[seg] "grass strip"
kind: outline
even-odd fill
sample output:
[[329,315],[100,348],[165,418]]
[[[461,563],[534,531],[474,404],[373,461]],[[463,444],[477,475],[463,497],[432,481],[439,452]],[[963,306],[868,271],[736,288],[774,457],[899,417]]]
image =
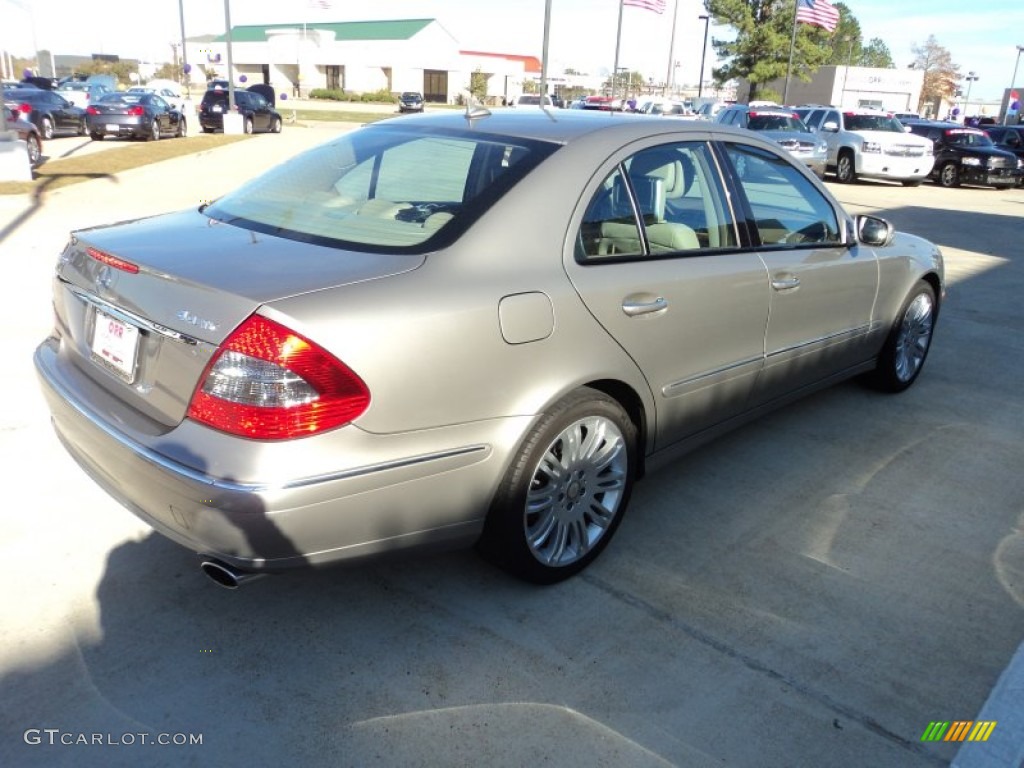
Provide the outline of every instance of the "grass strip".
[[106,177],[125,171],[169,159],[212,149],[246,139],[244,135],[204,134],[184,139],[171,139],[153,142],[141,142],[130,146],[83,155],[49,160],[34,170],[34,181],[12,182],[0,182],[0,194],[39,194],[83,181]]

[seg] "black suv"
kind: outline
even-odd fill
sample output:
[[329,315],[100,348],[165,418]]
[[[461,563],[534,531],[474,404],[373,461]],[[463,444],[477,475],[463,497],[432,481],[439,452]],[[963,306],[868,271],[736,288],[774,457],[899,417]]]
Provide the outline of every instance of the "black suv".
[[997,148],[984,130],[947,122],[921,121],[907,124],[912,133],[932,140],[934,144],[935,163],[930,177],[944,187],[956,187],[962,183],[998,187],[1008,187],[1016,185],[1020,176],[1017,159],[1012,153]]
[[[234,94],[236,111],[243,115],[243,127],[245,133],[264,132],[280,133],[282,126],[282,119],[280,115],[261,94],[244,90],[235,90]],[[228,110],[229,91],[225,90],[207,90],[204,94],[199,109],[199,120],[202,130],[207,133],[223,129],[223,116]]]
[[983,128],[998,148],[1011,152],[1018,157],[1018,170],[1022,173],[1018,178],[1018,185],[1024,184],[1024,125],[988,125]]

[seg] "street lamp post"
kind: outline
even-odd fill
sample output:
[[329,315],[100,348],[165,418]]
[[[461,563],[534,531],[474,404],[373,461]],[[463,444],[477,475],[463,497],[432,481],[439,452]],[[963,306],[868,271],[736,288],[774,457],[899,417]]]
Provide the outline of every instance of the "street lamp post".
[[965,79],[968,83],[966,96],[964,105],[963,116],[965,125],[967,120],[970,97],[971,87],[974,81],[977,81],[979,78],[974,71],[969,71]]
[[710,19],[710,15],[701,15],[697,18],[705,22],[705,26],[700,71],[700,76],[698,84],[698,99],[702,97],[703,77],[704,73],[709,23]]
[[1007,101],[1006,109],[1004,113],[1003,120],[1004,125],[1008,124],[1009,114],[1012,95],[1016,85],[1016,79],[1020,58],[1021,51],[1024,51],[1024,45],[1017,45],[1017,55],[1010,87],[1010,95]]

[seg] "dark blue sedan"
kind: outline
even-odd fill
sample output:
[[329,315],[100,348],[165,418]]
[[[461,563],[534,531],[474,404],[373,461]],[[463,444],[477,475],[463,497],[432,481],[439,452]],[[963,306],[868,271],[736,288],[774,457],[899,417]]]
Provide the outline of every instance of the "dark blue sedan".
[[118,92],[104,96],[86,110],[86,120],[89,134],[93,140],[99,141],[107,136],[137,138],[156,140],[168,136],[182,137],[187,134],[186,119],[180,112],[174,109],[160,96],[154,93]]

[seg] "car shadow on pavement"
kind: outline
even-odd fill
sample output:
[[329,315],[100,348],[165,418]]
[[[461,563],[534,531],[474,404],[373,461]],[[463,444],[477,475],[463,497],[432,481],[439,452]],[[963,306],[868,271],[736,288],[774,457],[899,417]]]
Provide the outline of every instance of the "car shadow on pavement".
[[33,176],[36,184],[29,198],[29,204],[11,219],[0,226],[0,245],[4,241],[36,215],[45,203],[45,197],[49,188],[62,178],[73,177],[91,180],[98,179],[108,179],[118,184],[117,175],[106,173],[71,174],[54,174],[41,178],[33,172]]

